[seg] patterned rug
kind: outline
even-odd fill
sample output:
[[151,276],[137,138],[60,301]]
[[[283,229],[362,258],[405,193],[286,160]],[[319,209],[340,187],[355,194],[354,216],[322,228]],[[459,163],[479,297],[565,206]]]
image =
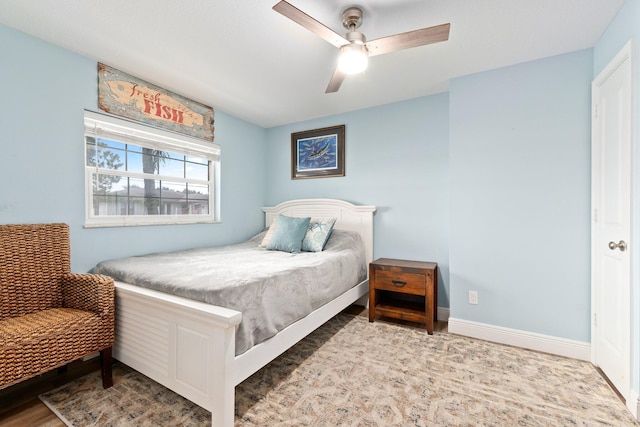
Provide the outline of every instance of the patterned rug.
[[[477,426],[639,426],[608,385],[589,363],[439,332],[430,336],[422,329],[379,321],[370,324],[366,317],[340,314],[236,388],[236,426]],[[40,397],[67,425],[78,426],[209,426],[211,414],[118,362],[114,367],[114,387],[102,390],[99,372],[95,372]]]

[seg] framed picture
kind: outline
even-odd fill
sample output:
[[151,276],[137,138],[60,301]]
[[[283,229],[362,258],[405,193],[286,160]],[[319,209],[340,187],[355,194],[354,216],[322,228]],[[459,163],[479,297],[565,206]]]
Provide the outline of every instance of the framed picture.
[[296,179],[345,176],[345,160],[344,149],[345,125],[324,128],[294,133],[291,134],[291,179]]

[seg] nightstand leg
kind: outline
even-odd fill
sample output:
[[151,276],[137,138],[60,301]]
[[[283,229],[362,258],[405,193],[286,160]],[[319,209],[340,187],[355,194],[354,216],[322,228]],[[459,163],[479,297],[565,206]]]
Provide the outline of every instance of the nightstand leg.
[[432,281],[428,281],[427,285],[425,303],[425,324],[427,331],[429,335],[433,335],[434,328],[435,304],[435,290],[434,292],[436,277]]
[[368,306],[369,314],[369,322],[373,322],[375,317],[375,291],[374,289],[370,289],[369,298],[369,308]]
[[369,266],[369,308],[368,306],[369,314],[369,322],[373,322],[375,317],[375,310],[376,298],[374,282],[375,278],[375,272],[374,268],[371,263]]
[[428,309],[426,312],[426,317],[425,326],[429,335],[433,335],[434,329],[434,325],[433,316],[428,312],[433,311]]

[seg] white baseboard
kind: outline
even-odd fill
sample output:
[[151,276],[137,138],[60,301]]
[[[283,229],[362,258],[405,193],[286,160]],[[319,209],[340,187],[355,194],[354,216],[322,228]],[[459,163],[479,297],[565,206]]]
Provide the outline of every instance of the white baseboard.
[[632,389],[629,394],[626,400],[626,405],[629,410],[633,416],[636,420],[640,421],[640,394],[636,391]]
[[100,352],[95,352],[88,355],[84,356],[82,360],[85,361],[87,361],[94,358],[98,357],[100,354]]
[[591,347],[590,343],[556,337],[486,324],[454,318],[449,318],[448,323],[448,332],[480,339],[534,350],[563,356],[587,361],[591,361]]
[[437,320],[439,321],[443,321],[448,322],[449,320],[450,313],[450,309],[445,307],[437,307]]

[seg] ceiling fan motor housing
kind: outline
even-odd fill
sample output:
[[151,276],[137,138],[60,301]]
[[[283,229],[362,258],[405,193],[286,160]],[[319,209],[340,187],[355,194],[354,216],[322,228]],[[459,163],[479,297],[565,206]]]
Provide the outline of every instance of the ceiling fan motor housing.
[[342,18],[344,27],[351,32],[360,27],[362,23],[363,12],[361,8],[355,7],[351,7],[346,9],[343,13],[343,17]]

